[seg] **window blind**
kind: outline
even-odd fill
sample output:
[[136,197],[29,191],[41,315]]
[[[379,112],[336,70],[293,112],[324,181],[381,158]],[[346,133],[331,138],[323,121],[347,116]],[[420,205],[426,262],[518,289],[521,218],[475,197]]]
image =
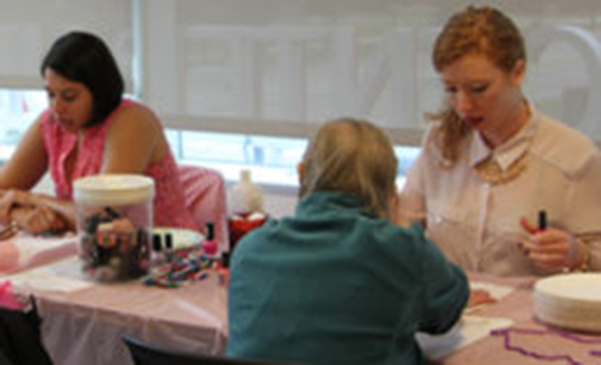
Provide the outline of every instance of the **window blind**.
[[[434,111],[442,104],[442,87],[438,76],[432,69],[430,58],[433,40],[442,25],[451,14],[471,4],[484,5],[489,1],[457,0],[218,0],[25,0],[17,1],[0,0],[3,9],[0,20],[0,87],[17,88],[41,87],[38,67],[47,49],[58,36],[72,29],[90,30],[103,37],[114,52],[131,91],[158,112],[167,126],[177,129],[293,137],[306,137],[324,120],[341,116],[353,116],[372,120],[386,130],[396,144],[418,145],[423,131],[427,126],[423,113]],[[601,51],[600,40],[601,2],[594,0],[507,0],[495,3],[517,22],[527,39],[528,63],[524,89],[527,97],[539,109],[601,141],[601,102]]]
[[[435,36],[448,16],[475,1],[368,0],[150,0],[144,2],[146,65],[144,97],[162,113],[167,123],[175,127],[268,135],[305,136],[324,120],[344,115],[368,118],[387,130],[396,143],[419,145],[421,132],[426,128],[424,113],[437,110],[442,102],[442,85],[431,65],[430,54]],[[528,44],[529,60],[525,88],[527,97],[539,109],[598,138],[601,112],[601,61],[598,37],[601,15],[601,1],[501,1],[499,7],[511,16],[523,30]]]
[[43,84],[40,76],[39,69],[42,59],[53,42],[60,36],[69,31],[76,30],[90,31],[102,37],[109,45],[115,56],[131,90],[132,82],[131,78],[132,56],[132,5],[130,1],[114,0],[95,0],[91,1],[65,0],[50,1],[46,0],[0,0],[0,50],[0,88],[41,88]]

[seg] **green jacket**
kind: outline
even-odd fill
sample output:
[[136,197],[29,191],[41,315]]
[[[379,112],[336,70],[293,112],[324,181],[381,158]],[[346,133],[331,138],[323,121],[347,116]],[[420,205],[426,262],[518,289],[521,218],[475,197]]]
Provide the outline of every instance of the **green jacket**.
[[469,286],[464,273],[456,266],[448,262],[439,250],[425,238],[421,227],[415,225],[410,229],[403,229],[387,221],[363,212],[363,203],[352,195],[330,192],[317,192],[301,201],[294,217],[270,221],[247,235],[239,242],[233,255],[229,291],[229,340],[226,354],[232,357],[287,360],[312,364],[343,365],[418,364],[424,361],[414,337],[416,332],[443,333],[458,320],[469,296]]

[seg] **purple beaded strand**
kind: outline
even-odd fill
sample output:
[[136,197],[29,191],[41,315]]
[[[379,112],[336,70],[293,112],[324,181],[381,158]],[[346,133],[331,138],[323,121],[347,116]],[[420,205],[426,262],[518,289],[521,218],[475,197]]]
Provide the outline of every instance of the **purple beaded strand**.
[[[514,333],[536,335],[543,335],[550,334],[557,335],[575,342],[586,344],[601,344],[601,339],[597,338],[584,338],[571,333],[548,330],[527,329],[511,328],[504,328],[506,329],[492,330],[490,335],[497,336],[502,336],[504,339],[504,346],[509,351],[514,351],[526,356],[546,361],[551,361],[564,360],[573,365],[582,365],[582,363],[576,360],[571,356],[567,354],[553,355],[546,355],[531,351],[528,350],[522,347],[511,343],[510,334]],[[601,357],[601,350],[592,350],[588,352],[592,356]]]

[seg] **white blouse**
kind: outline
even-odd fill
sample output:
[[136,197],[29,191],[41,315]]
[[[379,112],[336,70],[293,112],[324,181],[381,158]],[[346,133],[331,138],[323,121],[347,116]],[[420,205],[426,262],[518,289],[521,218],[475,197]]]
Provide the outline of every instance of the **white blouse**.
[[[517,245],[529,236],[519,222],[524,217],[536,226],[539,210],[546,210],[549,227],[565,230],[581,238],[590,248],[592,270],[601,270],[601,154],[590,140],[578,132],[533,110],[531,118],[517,135],[491,152],[478,133],[474,132],[462,142],[460,158],[452,169],[441,167],[441,153],[432,141],[432,132],[426,135],[421,153],[409,172],[406,183],[400,195],[400,217],[405,224],[415,221],[426,222],[428,236],[451,260],[467,270],[503,275],[544,275],[549,273],[536,268]],[[492,183],[483,180],[473,167],[491,155],[502,168],[506,169],[521,157],[526,168],[514,179],[506,182]]]

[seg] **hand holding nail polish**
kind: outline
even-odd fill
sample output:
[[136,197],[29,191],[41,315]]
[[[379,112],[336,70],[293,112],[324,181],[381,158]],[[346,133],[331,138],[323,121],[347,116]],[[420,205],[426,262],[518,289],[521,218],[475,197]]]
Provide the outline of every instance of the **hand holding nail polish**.
[[574,237],[569,233],[559,229],[549,228],[547,212],[544,209],[538,212],[538,219],[537,226],[532,225],[525,217],[521,221],[521,225],[530,235],[525,241],[521,243],[521,247],[525,253],[535,266],[544,270],[555,271],[563,270],[567,267],[570,267],[578,250]]

